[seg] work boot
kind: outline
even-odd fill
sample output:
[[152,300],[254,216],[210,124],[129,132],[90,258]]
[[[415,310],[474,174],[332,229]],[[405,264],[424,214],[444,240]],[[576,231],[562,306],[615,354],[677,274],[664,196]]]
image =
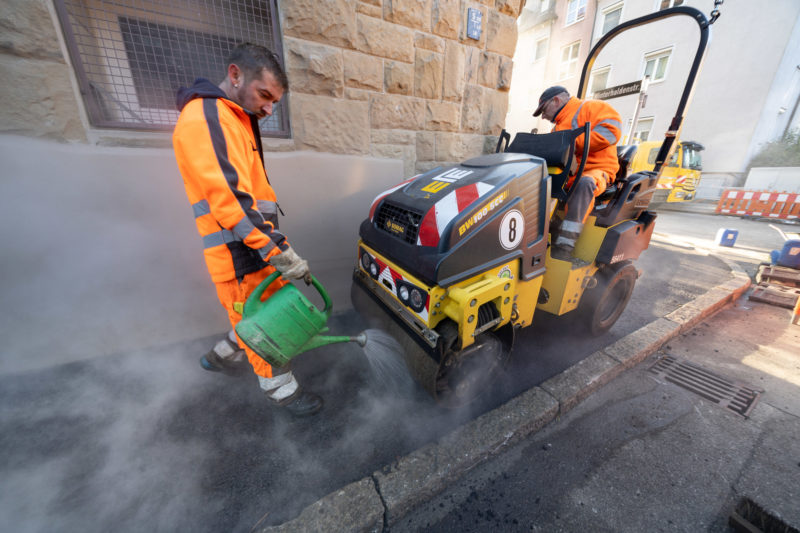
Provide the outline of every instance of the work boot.
[[561,224],[558,235],[553,244],[551,250],[551,257],[565,261],[571,261],[573,257],[575,246],[583,227],[583,223],[565,220]]
[[246,371],[248,364],[245,351],[227,337],[218,342],[211,351],[201,357],[200,362],[201,367],[205,370],[213,372],[219,372],[229,376],[240,376]]
[[313,415],[323,407],[323,399],[316,394],[302,390],[287,364],[283,368],[273,367],[273,377],[267,378],[259,376],[259,382],[262,389],[269,400],[284,409],[295,417],[303,417]]
[[319,395],[299,389],[297,392],[284,402],[278,403],[293,416],[299,418],[313,415],[320,411],[323,406],[323,400]]

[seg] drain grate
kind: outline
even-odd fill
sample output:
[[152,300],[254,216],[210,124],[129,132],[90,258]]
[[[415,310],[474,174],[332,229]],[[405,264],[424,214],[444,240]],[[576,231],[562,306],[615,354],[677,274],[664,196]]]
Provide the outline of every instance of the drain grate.
[[767,511],[750,499],[745,497],[739,503],[729,516],[728,525],[737,533],[751,533],[755,532],[766,533],[798,533],[798,530]]
[[667,354],[657,360],[649,370],[655,374],[662,376],[665,381],[675,384],[725,408],[745,417],[749,416],[762,392],[714,373],[700,366],[671,355]]

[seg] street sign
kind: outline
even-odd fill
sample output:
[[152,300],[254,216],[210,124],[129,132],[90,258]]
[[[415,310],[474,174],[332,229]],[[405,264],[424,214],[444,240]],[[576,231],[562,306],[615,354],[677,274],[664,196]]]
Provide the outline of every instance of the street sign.
[[603,100],[634,94],[640,92],[642,81],[638,79],[637,81],[601,90],[594,93],[594,99]]
[[468,8],[467,35],[470,39],[479,40],[481,35],[482,27],[482,12],[474,8]]

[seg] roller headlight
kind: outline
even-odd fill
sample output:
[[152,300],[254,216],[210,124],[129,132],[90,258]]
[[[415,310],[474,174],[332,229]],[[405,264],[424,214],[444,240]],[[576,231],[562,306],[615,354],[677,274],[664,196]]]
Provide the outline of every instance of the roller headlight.
[[372,276],[372,277],[377,278],[379,273],[377,264],[375,262],[371,262],[369,266],[369,271]]
[[427,293],[422,289],[404,280],[396,280],[396,284],[397,290],[396,294],[400,301],[414,311],[418,313],[424,310],[427,299]]
[[416,288],[413,288],[410,293],[410,303],[413,309],[421,309],[424,303],[422,294],[420,290]]
[[367,252],[363,252],[361,256],[361,264],[364,270],[369,271],[370,265],[372,262],[371,258]]
[[403,302],[408,302],[409,296],[409,291],[407,287],[405,286],[401,286],[398,291],[398,294],[400,298]]

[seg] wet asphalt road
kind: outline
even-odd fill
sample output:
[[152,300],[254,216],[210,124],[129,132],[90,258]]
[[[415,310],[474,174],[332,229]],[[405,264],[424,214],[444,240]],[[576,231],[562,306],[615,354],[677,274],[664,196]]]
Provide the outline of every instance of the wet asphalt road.
[[[50,368],[45,371],[0,376],[0,531],[250,531],[254,525],[280,524],[323,495],[390,464],[393,460],[447,433],[460,424],[553,375],[604,346],[667,313],[729,277],[729,268],[720,260],[685,247],[654,241],[636,265],[646,273],[637,285],[628,308],[612,331],[598,338],[575,337],[575,323],[537,313],[534,324],[519,334],[508,376],[481,403],[459,411],[438,410],[421,388],[401,378],[391,383],[377,381],[358,346],[334,344],[296,357],[295,371],[303,385],[325,397],[325,409],[315,418],[293,421],[269,407],[259,391],[254,375],[232,378],[201,371],[196,359],[214,343],[215,337],[133,353],[118,354]],[[363,326],[355,316],[341,313],[329,322],[333,333],[357,333]]]

